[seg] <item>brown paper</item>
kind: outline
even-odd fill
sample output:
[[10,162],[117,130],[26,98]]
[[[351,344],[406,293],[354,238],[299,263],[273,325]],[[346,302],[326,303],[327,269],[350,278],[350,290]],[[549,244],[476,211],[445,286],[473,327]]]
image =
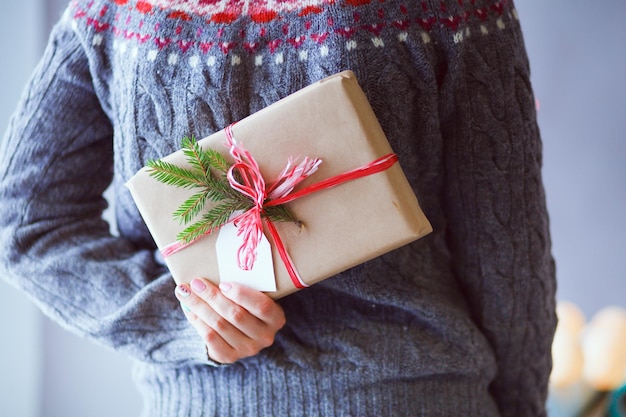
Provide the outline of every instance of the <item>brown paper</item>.
[[[274,223],[303,281],[310,285],[420,238],[432,231],[400,166],[398,162],[386,171],[348,182],[333,188],[316,192],[287,204],[288,208],[305,225],[301,229],[293,223],[278,222]],[[234,136],[257,160],[264,178],[269,182],[276,178],[290,157],[304,156],[321,158],[323,162],[318,171],[299,185],[297,189],[366,164],[393,151],[353,73],[347,71],[327,78],[297,92],[238,122],[233,128]],[[172,219],[172,214],[183,201],[194,192],[163,184],[152,178],[145,167],[128,181],[127,185],[158,247],[162,248],[174,242],[177,235],[185,226]],[[166,261],[176,283],[188,282],[196,277],[204,277],[216,282],[220,280],[214,246],[217,233],[202,238],[183,250],[168,257]],[[278,290],[268,294],[276,299],[296,291],[275,247],[273,247],[273,258]],[[228,156],[223,130],[199,141],[202,147],[215,149]],[[188,166],[181,150],[163,159],[176,165]]]

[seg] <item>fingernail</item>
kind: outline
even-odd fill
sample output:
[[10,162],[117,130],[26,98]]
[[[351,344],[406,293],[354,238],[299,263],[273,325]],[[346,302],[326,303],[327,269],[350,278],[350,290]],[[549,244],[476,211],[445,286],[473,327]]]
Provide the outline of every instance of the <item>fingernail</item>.
[[191,282],[191,287],[193,291],[197,293],[201,293],[206,290],[207,287],[206,286],[202,280],[198,279],[193,279]]
[[176,287],[176,291],[181,297],[186,298],[190,296],[191,294],[191,292],[187,285],[181,284]]
[[228,282],[221,282],[219,285],[220,290],[225,293],[226,292],[227,292],[232,288],[232,284]]

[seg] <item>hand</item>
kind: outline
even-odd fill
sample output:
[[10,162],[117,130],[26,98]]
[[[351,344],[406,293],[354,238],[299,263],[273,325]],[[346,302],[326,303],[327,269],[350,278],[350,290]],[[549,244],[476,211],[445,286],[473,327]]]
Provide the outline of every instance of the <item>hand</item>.
[[210,358],[221,363],[232,363],[240,359],[256,354],[273,343],[275,335],[285,325],[285,316],[281,306],[264,293],[235,283],[221,283],[218,287],[205,279],[193,279],[190,284],[177,285],[176,293],[187,318],[192,324],[205,343]]

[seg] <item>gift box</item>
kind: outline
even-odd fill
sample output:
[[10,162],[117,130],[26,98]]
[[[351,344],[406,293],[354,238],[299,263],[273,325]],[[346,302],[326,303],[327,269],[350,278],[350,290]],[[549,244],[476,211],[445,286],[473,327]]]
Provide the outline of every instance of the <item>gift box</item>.
[[[432,230],[399,164],[395,163],[380,172],[350,180],[334,187],[319,190],[284,204],[299,222],[271,222],[282,243],[270,239],[276,290],[267,293],[276,300],[301,288],[293,279],[280,252],[280,246],[287,252],[304,286],[311,285],[420,238]],[[262,175],[269,182],[280,174],[289,158],[305,156],[322,159],[318,170],[296,187],[295,191],[364,166],[393,152],[368,102],[353,73],[346,71],[319,81],[237,122],[231,129],[232,135],[255,159]],[[175,187],[158,181],[150,175],[150,169],[145,167],[126,183],[139,210],[159,249],[171,246],[184,226],[172,218],[172,213],[195,191]],[[229,276],[221,277],[215,245],[219,234],[214,231],[167,257],[165,261],[177,283],[189,282],[196,277],[204,277],[214,282],[229,281]],[[212,148],[232,162],[227,143],[227,131],[223,130],[197,142],[203,149]],[[181,150],[161,159],[179,166],[187,166],[188,162]],[[267,221],[264,226],[265,235],[269,236]]]

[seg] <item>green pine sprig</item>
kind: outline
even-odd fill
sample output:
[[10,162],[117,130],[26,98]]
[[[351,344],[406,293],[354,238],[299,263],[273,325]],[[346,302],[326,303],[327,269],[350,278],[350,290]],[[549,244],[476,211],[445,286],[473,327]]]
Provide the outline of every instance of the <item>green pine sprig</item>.
[[[186,226],[177,236],[177,240],[187,244],[221,227],[228,222],[233,213],[241,210],[245,211],[253,207],[253,202],[248,198],[230,187],[227,176],[228,171],[231,165],[220,153],[212,149],[203,150],[194,137],[184,137],[181,146],[190,168],[183,168],[171,163],[160,160],[151,160],[147,163],[149,175],[165,184],[186,189],[200,189],[182,203],[173,214],[173,218]],[[297,221],[285,206],[274,206],[266,208],[264,215],[272,221]],[[204,210],[208,201],[216,203],[198,219],[194,221]]]

